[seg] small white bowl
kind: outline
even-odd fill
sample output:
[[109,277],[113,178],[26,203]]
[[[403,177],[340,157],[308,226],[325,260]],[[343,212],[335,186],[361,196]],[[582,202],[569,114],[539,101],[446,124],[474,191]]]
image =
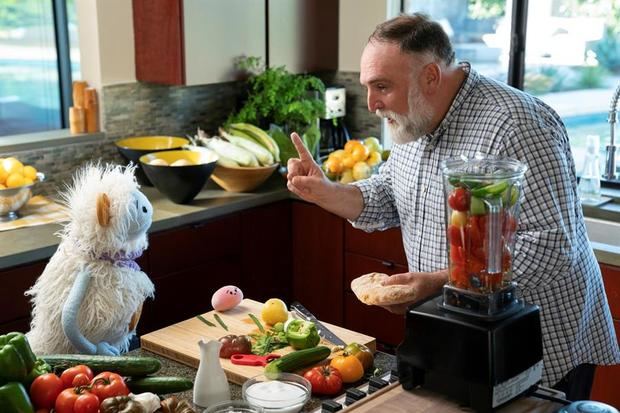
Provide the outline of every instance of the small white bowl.
[[311,391],[311,385],[309,381],[301,376],[289,373],[280,373],[274,377],[267,377],[262,374],[254,377],[246,381],[242,387],[242,393],[243,397],[250,405],[262,407],[265,413],[296,413],[301,411],[306,402],[310,399]]
[[264,409],[260,407],[256,406],[251,406],[248,402],[240,400],[229,400],[211,406],[203,411],[203,413],[264,413]]

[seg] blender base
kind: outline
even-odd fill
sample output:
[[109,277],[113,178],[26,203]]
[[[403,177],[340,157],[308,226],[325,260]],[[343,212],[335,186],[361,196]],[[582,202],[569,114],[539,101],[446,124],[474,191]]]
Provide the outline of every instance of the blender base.
[[516,295],[516,283],[510,283],[499,290],[492,293],[478,293],[467,290],[461,289],[448,285],[443,286],[443,300],[437,304],[443,309],[480,318],[487,321],[492,321],[504,318],[517,312],[523,308],[523,301],[518,299]]
[[418,386],[446,395],[480,412],[490,412],[525,393],[542,378],[542,339],[538,306],[522,303],[511,315],[491,321],[443,309],[441,305],[441,296],[409,309],[406,315],[405,339],[397,349],[397,362],[400,381],[404,389],[410,390]]

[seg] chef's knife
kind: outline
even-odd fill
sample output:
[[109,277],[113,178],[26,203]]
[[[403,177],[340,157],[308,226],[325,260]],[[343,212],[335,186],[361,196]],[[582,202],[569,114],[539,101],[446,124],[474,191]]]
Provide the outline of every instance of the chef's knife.
[[307,321],[312,321],[316,325],[319,335],[323,338],[336,345],[341,346],[346,346],[347,344],[318,320],[311,312],[298,302],[295,302],[290,305],[291,310],[301,318]]

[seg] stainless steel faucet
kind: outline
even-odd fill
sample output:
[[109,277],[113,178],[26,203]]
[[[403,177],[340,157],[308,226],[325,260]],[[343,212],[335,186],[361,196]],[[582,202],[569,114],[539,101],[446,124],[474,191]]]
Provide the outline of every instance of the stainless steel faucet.
[[608,180],[616,180],[616,157],[615,134],[615,125],[617,118],[617,108],[620,95],[620,83],[616,89],[612,97],[608,119],[610,126],[610,144],[606,146],[606,151],[605,172],[603,177]]

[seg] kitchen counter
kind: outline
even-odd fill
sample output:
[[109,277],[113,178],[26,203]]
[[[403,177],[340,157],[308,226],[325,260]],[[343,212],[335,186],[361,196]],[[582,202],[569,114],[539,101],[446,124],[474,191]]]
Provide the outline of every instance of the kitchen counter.
[[[209,219],[286,199],[298,199],[287,190],[284,176],[275,173],[266,183],[253,193],[231,193],[223,190],[210,180],[205,187],[190,204],[185,205],[175,204],[153,187],[142,187],[141,189],[153,204],[154,209],[153,224],[148,232],[155,232]],[[54,254],[60,239],[54,235],[62,227],[56,223],[16,230],[0,232],[0,270],[48,258]],[[588,228],[594,251],[599,262],[620,267],[620,235],[615,236],[614,245],[599,241],[599,237],[614,238],[615,229],[620,227],[620,190],[611,190],[603,195],[613,197],[613,201],[599,208],[584,207],[584,213],[595,221]],[[608,231],[606,222],[611,226]]]

